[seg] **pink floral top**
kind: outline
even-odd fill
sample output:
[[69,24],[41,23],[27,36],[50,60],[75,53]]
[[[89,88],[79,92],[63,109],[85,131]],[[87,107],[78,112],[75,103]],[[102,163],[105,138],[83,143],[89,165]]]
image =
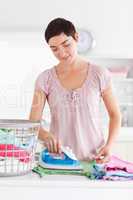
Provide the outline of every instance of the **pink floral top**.
[[65,146],[69,146],[74,152],[78,159],[82,160],[91,159],[95,156],[97,151],[104,143],[104,139],[101,125],[100,110],[101,93],[110,85],[111,77],[109,71],[105,68],[97,66],[92,64],[88,64],[88,73],[86,79],[81,87],[73,90],[69,90],[63,87],[60,81],[57,76],[55,67],[46,70],[39,75],[36,81],[35,88],[37,90],[43,90],[46,95],[50,110],[51,117],[50,130],[56,137],[60,139],[61,143]]

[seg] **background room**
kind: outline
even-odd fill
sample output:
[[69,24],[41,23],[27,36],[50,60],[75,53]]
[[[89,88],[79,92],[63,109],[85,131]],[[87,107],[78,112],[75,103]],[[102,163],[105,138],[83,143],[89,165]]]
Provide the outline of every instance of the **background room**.
[[[117,95],[123,116],[121,133],[118,139],[115,150],[117,153],[130,160],[133,159],[130,152],[133,142],[132,131],[133,133],[133,60],[133,41],[132,37],[133,33],[132,18],[133,18],[132,7],[132,1],[122,1],[118,0],[106,1],[104,0],[100,1],[92,0],[84,1],[68,0],[64,5],[64,1],[58,0],[53,1],[33,0],[24,1],[17,0],[7,1],[9,0],[2,1],[0,0],[0,11],[1,15],[0,20],[0,53],[1,57],[0,62],[0,119],[27,119],[30,111],[34,88],[34,84],[38,74],[47,68],[49,68],[57,63],[57,61],[52,54],[45,41],[44,36],[44,31],[46,26],[49,21],[56,17],[62,17],[67,18],[73,21],[79,31],[85,30],[92,34],[94,41],[93,47],[82,53],[80,53],[90,61],[109,68],[112,74],[113,78],[114,91]],[[106,129],[105,125],[108,119],[102,105],[101,113],[103,120],[103,127]],[[47,105],[44,112],[45,120],[50,121],[48,106]]]

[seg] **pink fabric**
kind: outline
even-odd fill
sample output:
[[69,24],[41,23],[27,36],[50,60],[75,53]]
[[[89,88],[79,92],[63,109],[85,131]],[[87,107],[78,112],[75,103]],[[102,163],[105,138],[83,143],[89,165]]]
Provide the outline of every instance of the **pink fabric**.
[[111,156],[110,161],[105,165],[105,169],[108,171],[115,170],[123,170],[129,173],[133,173],[133,163],[122,160],[116,156],[112,155],[114,156]]
[[35,90],[43,90],[47,97],[48,103],[50,108],[51,118],[50,130],[55,136],[61,140],[62,145],[70,147],[76,155],[78,159],[82,160],[91,159],[96,155],[96,150],[100,148],[104,143],[104,139],[101,124],[100,110],[99,109],[101,98],[101,93],[109,86],[111,78],[109,71],[105,68],[90,64],[88,64],[88,73],[86,79],[81,87],[73,90],[70,90],[63,87],[60,81],[57,76],[55,67],[46,70],[39,75],[36,81]]
[[3,157],[7,157],[5,156],[10,157],[17,157],[20,161],[24,162],[28,162],[30,161],[29,157],[30,159],[30,154],[24,150],[20,148],[15,146],[16,145],[10,144],[0,144],[0,156]]

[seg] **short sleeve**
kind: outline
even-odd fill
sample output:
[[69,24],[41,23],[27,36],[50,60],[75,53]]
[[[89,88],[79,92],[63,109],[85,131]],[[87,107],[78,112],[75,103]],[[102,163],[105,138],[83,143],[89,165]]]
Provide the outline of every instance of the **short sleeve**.
[[104,67],[100,67],[99,74],[100,85],[100,89],[101,93],[108,88],[111,84],[111,74],[108,69]]
[[45,94],[48,95],[49,89],[49,70],[46,70],[40,74],[39,75],[36,80],[35,83],[35,90],[40,90],[44,91]]

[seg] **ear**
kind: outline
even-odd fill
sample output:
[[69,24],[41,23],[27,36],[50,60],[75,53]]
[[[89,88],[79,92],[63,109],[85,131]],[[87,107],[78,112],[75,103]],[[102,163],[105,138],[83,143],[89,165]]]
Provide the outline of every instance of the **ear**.
[[79,34],[76,32],[74,37],[76,42],[78,42],[79,38]]

